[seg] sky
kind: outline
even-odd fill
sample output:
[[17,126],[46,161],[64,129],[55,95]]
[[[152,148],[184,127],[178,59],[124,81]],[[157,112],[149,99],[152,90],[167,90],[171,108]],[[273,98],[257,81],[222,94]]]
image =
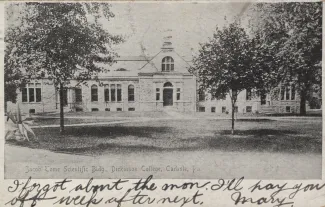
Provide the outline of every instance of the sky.
[[220,27],[233,21],[235,16],[243,14],[245,10],[249,7],[249,3],[194,3],[169,2],[133,3],[112,3],[111,10],[116,16],[108,22],[103,23],[105,28],[113,34],[122,34],[126,41],[115,48],[120,56],[137,56],[141,55],[148,56],[153,56],[160,51],[164,38],[168,36],[172,36],[171,40],[177,53],[191,61],[193,55],[198,51],[199,43],[203,43],[207,41],[209,37],[213,36],[216,26]]
[[[221,27],[229,23],[233,22],[234,18],[239,15],[244,25],[247,18],[246,12],[251,4],[248,2],[239,3],[233,2],[222,3],[220,2],[131,2],[111,2],[111,10],[116,16],[108,21],[104,17],[102,20],[103,27],[112,34],[123,35],[125,42],[116,46],[114,49],[118,52],[119,56],[155,56],[160,50],[164,41],[164,37],[171,36],[171,41],[177,53],[185,59],[190,61],[194,55],[198,52],[199,47],[199,43],[205,43],[212,37],[217,26]],[[12,7],[14,10],[12,20],[6,22],[15,24],[16,17],[22,8],[18,7]]]

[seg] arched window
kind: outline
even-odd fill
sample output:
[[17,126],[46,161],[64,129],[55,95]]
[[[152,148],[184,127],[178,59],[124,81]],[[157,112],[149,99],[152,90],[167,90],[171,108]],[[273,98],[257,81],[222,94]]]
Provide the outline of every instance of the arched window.
[[168,82],[167,81],[164,85],[164,87],[173,87],[172,83]]
[[111,92],[111,101],[116,101],[115,88],[115,84],[111,84],[110,86]]
[[92,85],[91,88],[91,101],[98,101],[98,86],[96,85]]
[[163,72],[167,72],[174,71],[174,61],[172,57],[168,56],[167,56],[163,58],[162,61],[162,70]]
[[128,88],[128,101],[134,101],[134,85],[129,85]]

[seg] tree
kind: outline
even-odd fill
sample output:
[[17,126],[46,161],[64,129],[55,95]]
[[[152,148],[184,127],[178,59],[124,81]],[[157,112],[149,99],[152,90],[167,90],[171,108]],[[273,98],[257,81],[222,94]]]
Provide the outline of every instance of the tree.
[[16,4],[12,4],[12,9],[6,9],[7,23],[7,27],[5,31],[6,50],[6,54],[4,58],[4,90],[5,88],[4,99],[5,110],[7,113],[7,102],[10,101],[14,103],[16,102],[17,96],[17,92],[16,94],[17,89],[22,87],[25,85],[25,81],[23,77],[24,76],[22,72],[19,67],[16,67],[15,63],[18,61],[16,56],[12,56],[8,51],[14,51],[15,49],[14,41],[15,36],[12,34],[19,33],[20,33],[20,27],[15,26],[11,24],[9,24],[13,22],[11,17],[14,15],[13,10],[18,8]]
[[262,3],[256,4],[253,8],[250,24],[253,35],[259,35],[263,40],[261,43],[269,52],[274,57],[271,59],[264,58],[263,62],[268,65],[272,65],[275,74],[278,74],[267,80],[276,81],[283,84],[294,84],[300,96],[300,115],[306,115],[306,101],[310,98],[315,88],[321,89],[321,72],[322,50],[322,2],[291,2],[289,3]]
[[253,72],[250,67],[250,64],[252,55],[249,49],[250,44],[250,40],[244,29],[240,27],[239,23],[233,23],[220,29],[217,28],[212,38],[208,42],[201,45],[198,56],[194,58],[194,66],[192,70],[198,76],[198,80],[201,86],[200,90],[207,90],[214,97],[225,97],[226,94],[229,94],[231,98],[232,110],[232,134],[234,134],[234,119],[235,107],[238,95],[242,90],[254,87],[253,80]]
[[[113,51],[112,46],[121,42],[122,37],[112,35],[104,29],[102,24],[110,20],[114,15],[110,10],[110,5],[105,3],[24,3],[19,5],[21,11],[17,18],[18,24],[11,24],[11,28],[7,28],[7,35],[5,39],[7,46],[5,52],[5,69],[8,74],[16,75],[20,72],[32,78],[40,78],[45,77],[53,82],[60,95],[60,133],[64,132],[63,92],[69,85],[71,80],[78,80],[78,84],[90,79],[98,79],[96,75],[104,69],[96,63],[103,62],[111,64],[114,62],[114,57],[118,55]],[[7,20],[14,17],[8,16]],[[19,72],[15,72],[18,68]]]

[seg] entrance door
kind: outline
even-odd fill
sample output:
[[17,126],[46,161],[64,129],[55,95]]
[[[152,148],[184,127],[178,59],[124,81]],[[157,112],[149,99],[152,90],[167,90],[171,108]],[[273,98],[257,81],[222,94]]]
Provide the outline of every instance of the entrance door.
[[173,89],[171,88],[165,88],[163,91],[163,105],[166,106],[172,106],[173,104]]

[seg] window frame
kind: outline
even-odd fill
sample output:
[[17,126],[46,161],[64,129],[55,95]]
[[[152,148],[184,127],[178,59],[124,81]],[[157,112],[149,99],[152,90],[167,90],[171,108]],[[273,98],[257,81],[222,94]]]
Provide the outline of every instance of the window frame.
[[116,84],[116,101],[118,102],[122,102],[123,99],[122,94],[122,84]]
[[282,85],[281,84],[280,91],[280,100],[283,101],[295,101],[296,99],[296,86],[293,84],[292,84],[288,86]]
[[156,88],[156,101],[160,101],[160,95],[161,91],[160,93],[160,88]]
[[110,95],[111,93],[110,100],[112,102],[116,102],[117,99],[116,94],[116,84],[110,84]]
[[166,56],[162,59],[162,63],[161,63],[162,65],[161,68],[162,66],[161,71],[164,72],[173,72],[174,70],[174,59],[170,56]]
[[180,88],[176,88],[176,100],[179,101],[181,100],[181,95],[182,89]]
[[198,96],[199,101],[205,101],[206,99],[206,95],[204,91],[200,90]]
[[[252,113],[253,109],[253,107],[251,106],[247,106],[245,107],[246,113]],[[247,110],[249,107],[250,110],[249,111]]]
[[128,102],[134,102],[135,100],[135,86],[133,84],[129,84],[131,85],[128,85]]
[[109,84],[105,84],[104,87],[104,100],[105,102],[109,102],[110,100],[110,85]]
[[[98,86],[95,84],[94,83],[91,87],[91,102],[98,102]],[[95,94],[93,90],[96,90],[96,92]],[[96,97],[96,99],[93,98]]]
[[[75,102],[78,103],[82,103],[82,98],[83,100],[82,93],[82,88],[80,87],[76,87],[75,90]],[[78,91],[80,91],[80,95],[79,92],[77,94],[77,90]],[[80,97],[80,101],[79,99]]]
[[[36,82],[30,82],[32,83],[27,83],[25,87],[21,89],[21,102],[24,103],[41,103],[42,101],[42,83]],[[33,99],[31,102],[31,94],[33,94]]]

